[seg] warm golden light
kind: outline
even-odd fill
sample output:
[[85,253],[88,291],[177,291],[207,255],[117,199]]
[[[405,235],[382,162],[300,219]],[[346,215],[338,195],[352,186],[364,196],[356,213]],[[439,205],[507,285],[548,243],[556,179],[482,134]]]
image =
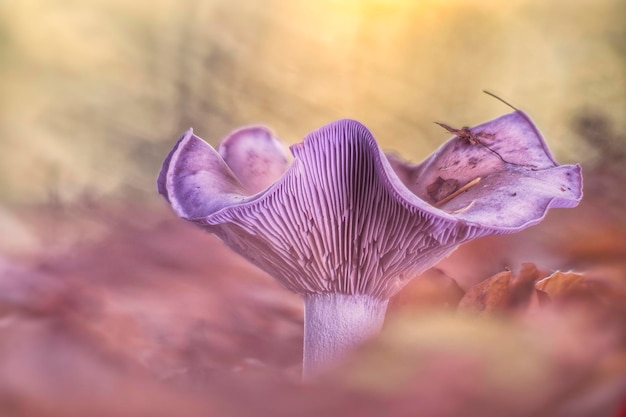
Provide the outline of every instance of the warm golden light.
[[[586,2],[496,1],[438,0],[420,1],[340,1],[200,2],[46,1],[27,0],[0,5],[4,12],[1,78],[3,109],[1,129],[3,145],[15,147],[11,157],[2,156],[2,188],[5,199],[24,202],[45,200],[51,188],[64,199],[72,199],[87,189],[98,194],[114,192],[129,183],[142,189],[151,181],[146,169],[138,169],[135,155],[143,144],[164,144],[191,125],[215,140],[239,123],[264,122],[293,143],[314,127],[343,116],[363,120],[383,142],[418,159],[425,155],[425,149],[446,139],[430,122],[441,121],[461,125],[491,118],[502,112],[501,104],[481,94],[482,89],[491,89],[532,114],[559,154],[569,161],[595,153],[572,130],[570,120],[585,109],[599,109],[619,131],[625,131],[624,58],[612,47],[619,24],[604,24],[616,18],[619,2],[612,0],[597,1],[591,11]],[[143,167],[156,167],[156,156],[143,156]],[[27,172],[34,180],[28,184],[17,184]],[[28,168],[35,163],[39,168],[35,174]]]

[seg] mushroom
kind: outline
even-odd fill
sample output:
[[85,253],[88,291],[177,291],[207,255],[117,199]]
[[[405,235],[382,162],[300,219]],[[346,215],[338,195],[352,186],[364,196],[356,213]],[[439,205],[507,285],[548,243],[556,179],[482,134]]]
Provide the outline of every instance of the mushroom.
[[383,153],[368,129],[355,120],[335,121],[308,134],[301,143],[291,146],[292,163],[285,148],[269,129],[259,126],[246,127],[229,134],[216,150],[189,130],[181,137],[165,160],[158,178],[158,190],[168,201],[178,216],[193,222],[219,237],[225,244],[272,276],[287,288],[303,296],[305,309],[303,375],[308,378],[339,359],[357,344],[378,332],[383,323],[388,300],[409,281],[450,253],[462,243],[483,236],[516,232],[541,221],[550,207],[575,207],[583,196],[580,165],[559,165],[553,158],[540,134],[527,116],[518,110],[473,128],[450,129],[456,135],[420,164],[412,165]]

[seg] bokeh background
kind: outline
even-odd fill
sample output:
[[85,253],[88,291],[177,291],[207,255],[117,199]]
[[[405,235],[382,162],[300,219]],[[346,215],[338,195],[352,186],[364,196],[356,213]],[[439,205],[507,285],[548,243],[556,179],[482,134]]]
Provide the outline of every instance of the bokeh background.
[[[392,1],[374,0],[321,1],[121,0],[3,0],[0,4],[0,194],[3,203],[24,204],[72,200],[81,196],[106,197],[154,198],[154,178],[165,153],[185,129],[193,126],[197,134],[214,143],[238,125],[253,123],[266,123],[288,142],[298,142],[309,131],[340,117],[356,118],[368,126],[385,148],[398,150],[405,158],[419,161],[449,136],[432,122],[441,121],[457,126],[477,124],[509,111],[503,104],[480,92],[488,89],[531,115],[561,162],[602,163],[597,141],[608,141],[621,150],[626,146],[626,2],[618,0],[515,0],[504,2],[493,0]],[[579,124],[595,123],[591,130],[606,129],[598,139]]]
[[[453,415],[613,416],[626,386],[626,310],[626,199],[623,195],[626,167],[626,0],[312,0],[0,0],[0,414],[4,416],[219,415],[385,415]],[[489,90],[531,115],[560,163],[582,163],[586,196],[578,209],[553,211],[542,224],[517,235],[483,239],[467,245],[396,297],[389,311],[390,331],[317,386],[302,388],[298,382],[302,332],[302,302],[206,234],[177,219],[157,194],[155,182],[162,160],[181,133],[190,127],[213,145],[240,124],[265,123],[288,143],[298,142],[308,132],[338,118],[355,118],[367,125],[383,147],[417,163],[450,137],[435,121],[458,127],[481,123],[511,110],[482,91]],[[500,279],[479,291],[483,296],[460,304],[486,303],[498,313],[479,322],[447,313],[483,279],[509,268],[515,272],[513,282],[534,282],[560,268],[582,274],[555,278],[555,294],[573,288],[579,302],[527,314],[531,301],[512,306],[502,301]]]

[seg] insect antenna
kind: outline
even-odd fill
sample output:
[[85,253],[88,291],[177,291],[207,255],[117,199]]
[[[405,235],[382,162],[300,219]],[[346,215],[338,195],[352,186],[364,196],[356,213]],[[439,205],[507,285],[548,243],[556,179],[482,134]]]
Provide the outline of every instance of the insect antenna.
[[486,90],[483,90],[484,93],[496,99],[515,110],[516,111],[520,111],[516,107],[511,104],[495,94]]

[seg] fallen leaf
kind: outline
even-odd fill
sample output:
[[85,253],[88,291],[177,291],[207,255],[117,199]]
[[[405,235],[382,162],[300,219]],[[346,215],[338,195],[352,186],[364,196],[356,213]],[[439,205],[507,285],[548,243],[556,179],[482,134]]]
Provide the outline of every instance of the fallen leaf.
[[429,270],[416,279],[412,280],[395,296],[391,298],[389,308],[390,313],[400,310],[416,313],[426,310],[436,310],[456,308],[464,293],[463,289],[459,286],[455,280],[447,275],[439,269],[434,268]]
[[558,271],[539,281],[535,284],[535,288],[548,294],[552,298],[562,296],[575,290],[580,289],[584,284],[584,278],[582,275],[571,272],[564,272]]
[[480,283],[469,289],[459,303],[459,309],[487,313],[496,310],[501,310],[508,306],[511,293],[509,286],[512,275],[510,271],[503,271]]

